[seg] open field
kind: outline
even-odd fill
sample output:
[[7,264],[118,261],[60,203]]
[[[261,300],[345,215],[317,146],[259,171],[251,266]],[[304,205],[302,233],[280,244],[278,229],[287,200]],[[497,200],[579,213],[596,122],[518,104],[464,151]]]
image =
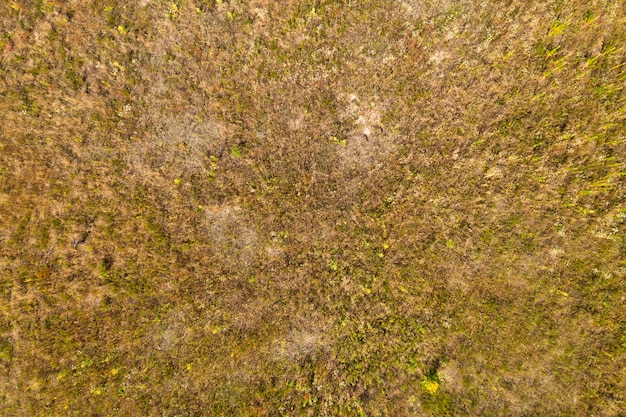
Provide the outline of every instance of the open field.
[[325,0],[72,0],[7,0],[0,3],[0,416],[626,416],[626,1]]

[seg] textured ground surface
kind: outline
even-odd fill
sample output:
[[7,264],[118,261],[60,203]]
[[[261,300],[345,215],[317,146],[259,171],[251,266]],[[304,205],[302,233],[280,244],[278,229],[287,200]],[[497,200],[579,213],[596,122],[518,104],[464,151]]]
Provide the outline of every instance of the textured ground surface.
[[71,1],[17,0],[0,3],[0,416],[623,416],[626,409],[626,7],[625,1],[323,0],[215,0]]

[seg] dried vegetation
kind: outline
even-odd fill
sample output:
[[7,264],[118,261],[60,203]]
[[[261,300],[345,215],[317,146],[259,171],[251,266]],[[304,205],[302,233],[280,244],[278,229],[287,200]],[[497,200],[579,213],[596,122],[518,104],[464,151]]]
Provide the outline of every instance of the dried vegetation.
[[210,0],[76,1],[16,0],[0,4],[0,414],[4,416],[222,415],[417,416],[621,416],[626,408],[626,201],[626,6],[623,1],[468,1]]

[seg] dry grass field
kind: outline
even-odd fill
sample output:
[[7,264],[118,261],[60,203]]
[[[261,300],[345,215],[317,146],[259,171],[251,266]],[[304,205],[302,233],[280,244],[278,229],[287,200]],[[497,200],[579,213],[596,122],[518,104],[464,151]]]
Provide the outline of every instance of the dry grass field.
[[626,416],[626,1],[590,0],[390,0],[3,0],[0,4],[0,416]]

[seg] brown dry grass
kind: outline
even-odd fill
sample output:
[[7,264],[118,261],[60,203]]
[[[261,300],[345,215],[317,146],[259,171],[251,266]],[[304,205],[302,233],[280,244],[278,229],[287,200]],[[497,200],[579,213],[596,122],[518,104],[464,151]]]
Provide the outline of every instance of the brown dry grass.
[[1,416],[217,415],[423,416],[498,415],[621,416],[626,408],[625,228],[626,152],[626,5],[619,1],[395,1],[216,1],[212,0],[76,1],[17,0],[0,4],[0,407]]

